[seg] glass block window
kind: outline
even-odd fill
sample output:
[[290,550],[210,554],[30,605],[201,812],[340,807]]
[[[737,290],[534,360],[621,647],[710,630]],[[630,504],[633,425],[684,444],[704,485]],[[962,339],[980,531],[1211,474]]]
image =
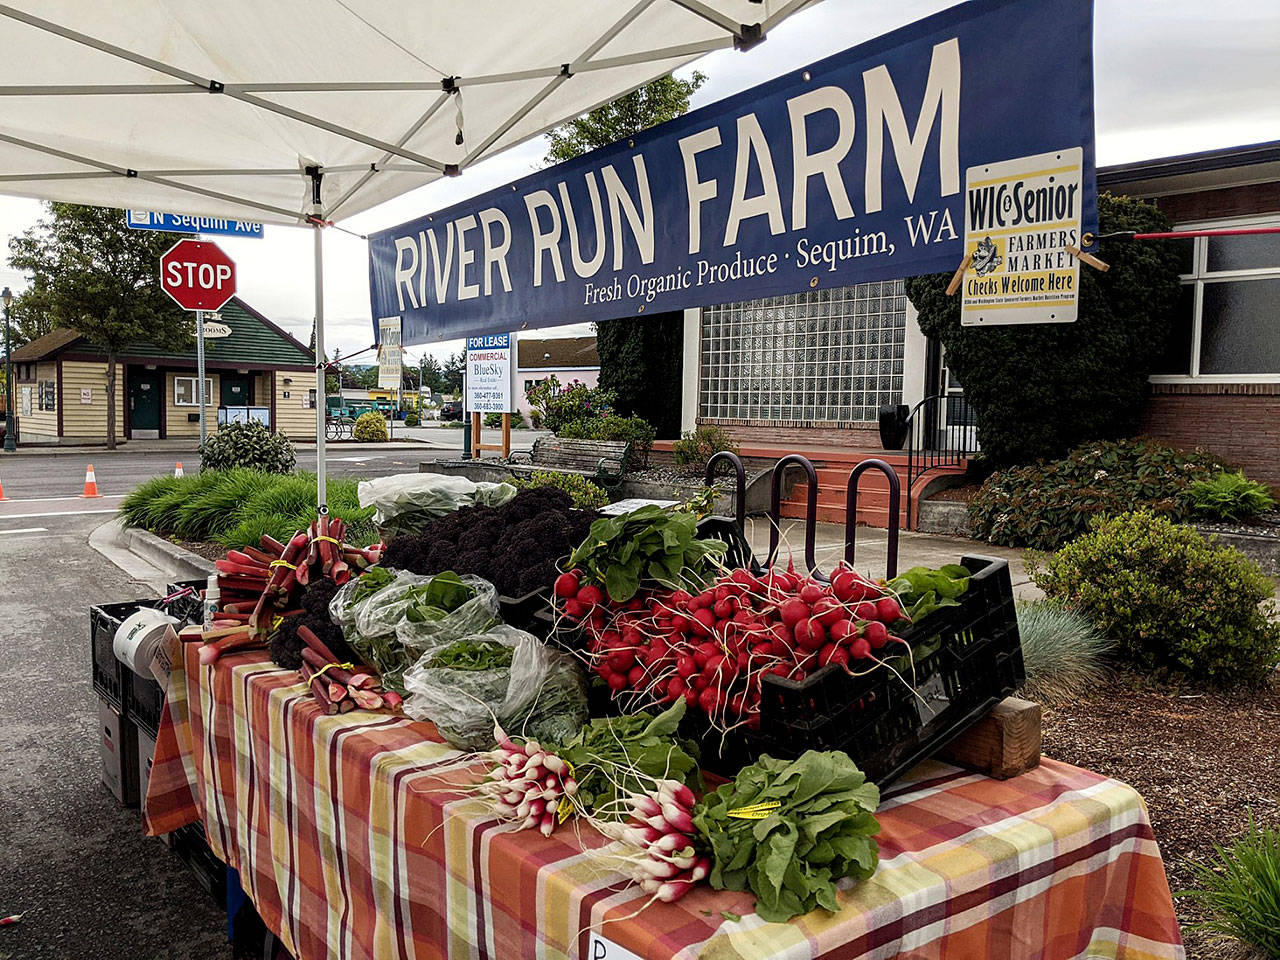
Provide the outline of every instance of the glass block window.
[[700,371],[700,416],[711,419],[840,423],[876,421],[880,404],[901,402],[907,301],[902,281],[894,279],[706,308],[702,312]]

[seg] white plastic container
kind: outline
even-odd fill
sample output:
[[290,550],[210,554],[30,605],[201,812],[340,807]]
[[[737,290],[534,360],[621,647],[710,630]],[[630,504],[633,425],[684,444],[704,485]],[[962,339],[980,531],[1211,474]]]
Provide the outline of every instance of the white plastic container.
[[179,620],[157,609],[143,606],[125,619],[117,629],[113,639],[113,650],[115,657],[136,673],[143,676],[150,676],[150,666],[169,626],[179,624]]

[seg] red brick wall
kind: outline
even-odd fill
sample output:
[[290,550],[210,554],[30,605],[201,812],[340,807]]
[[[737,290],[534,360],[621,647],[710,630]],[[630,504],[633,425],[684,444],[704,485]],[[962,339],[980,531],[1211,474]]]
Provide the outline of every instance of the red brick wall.
[[699,417],[697,423],[721,426],[744,446],[761,445],[803,448],[805,444],[854,448],[881,448],[878,425],[874,423],[855,423],[845,426],[823,425],[801,422],[772,422],[768,423]]
[[1176,224],[1205,220],[1270,213],[1280,210],[1280,181],[1263,183],[1160,197],[1156,201],[1161,210]]
[[1250,478],[1280,485],[1280,384],[1157,384],[1151,386],[1143,417],[1143,433],[1183,448],[1203,447],[1241,466]]

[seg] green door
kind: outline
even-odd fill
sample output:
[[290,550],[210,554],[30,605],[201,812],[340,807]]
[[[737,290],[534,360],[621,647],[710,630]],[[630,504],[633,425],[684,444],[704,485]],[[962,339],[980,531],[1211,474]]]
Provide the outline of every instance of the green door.
[[252,404],[251,387],[250,377],[246,375],[232,374],[223,374],[220,379],[221,385],[221,406],[228,407],[244,407]]
[[130,430],[132,436],[141,437],[149,435],[158,437],[160,425],[162,397],[162,380],[159,371],[130,371],[129,378]]

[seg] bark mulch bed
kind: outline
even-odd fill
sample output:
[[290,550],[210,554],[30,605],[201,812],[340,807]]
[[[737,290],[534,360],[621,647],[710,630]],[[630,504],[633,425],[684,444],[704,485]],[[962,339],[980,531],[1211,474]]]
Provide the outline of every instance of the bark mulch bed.
[[[1249,809],[1259,825],[1280,826],[1280,681],[1274,681],[1264,690],[1214,694],[1147,686],[1121,678],[1073,700],[1044,707],[1044,755],[1109,775],[1133,786],[1145,799],[1173,891],[1193,885],[1189,861],[1204,862],[1213,855],[1213,843],[1230,844],[1245,828]],[[1243,958],[1250,954],[1233,945],[1215,942],[1203,934],[1184,930],[1189,958]],[[1184,924],[1202,919],[1196,903],[1176,899],[1179,921]]]

